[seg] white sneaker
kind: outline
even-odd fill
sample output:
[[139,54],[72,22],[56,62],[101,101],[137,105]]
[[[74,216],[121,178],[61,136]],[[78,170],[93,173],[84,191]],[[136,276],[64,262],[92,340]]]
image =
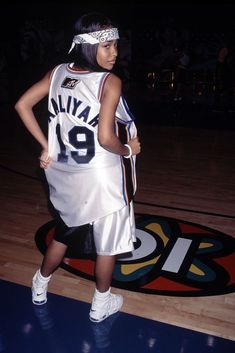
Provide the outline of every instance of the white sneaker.
[[48,277],[43,277],[40,272],[40,270],[38,270],[35,274],[32,281],[32,302],[36,305],[42,305],[46,303],[47,301],[47,290],[49,281],[51,277],[51,275]]
[[123,302],[123,297],[120,295],[118,295],[110,293],[110,289],[106,292],[105,293],[101,293],[96,289],[95,288],[95,293],[92,302],[91,311],[90,309],[89,317],[92,322],[100,322],[104,320],[111,315],[119,311],[122,306]]

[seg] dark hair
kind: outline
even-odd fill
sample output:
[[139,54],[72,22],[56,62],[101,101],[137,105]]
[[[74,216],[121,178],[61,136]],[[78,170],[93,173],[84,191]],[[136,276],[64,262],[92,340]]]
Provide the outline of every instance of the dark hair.
[[[97,52],[98,44],[81,43],[83,44],[76,44],[74,48],[71,53],[71,57],[73,61],[75,66],[80,67],[94,71],[106,71],[105,69],[98,65],[96,58]],[[77,20],[74,26],[75,33],[74,35],[87,33],[102,30],[107,28],[114,27],[114,25],[109,18],[102,14],[93,12],[93,13],[85,14]]]

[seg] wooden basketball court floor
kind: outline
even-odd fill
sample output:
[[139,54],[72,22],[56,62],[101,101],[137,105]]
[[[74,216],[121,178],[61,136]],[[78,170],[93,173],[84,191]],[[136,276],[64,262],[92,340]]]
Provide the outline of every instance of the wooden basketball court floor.
[[[119,327],[122,336],[112,331],[114,346],[90,348],[88,333],[90,329],[87,317],[95,283],[60,268],[56,271],[50,284],[48,306],[44,308],[31,306],[30,289],[32,276],[42,260],[42,255],[35,244],[35,233],[44,224],[52,219],[48,207],[44,184],[41,180],[42,172],[38,166],[39,149],[18,121],[15,112],[5,116],[1,114],[4,127],[1,131],[0,165],[1,169],[0,217],[1,221],[0,241],[1,249],[0,263],[1,305],[1,352],[37,352],[45,344],[48,352],[92,352],[96,350],[101,352],[126,352],[142,352],[190,353],[199,352],[220,352],[231,353],[235,347],[235,296],[234,292],[207,296],[186,297],[143,293],[113,287],[114,292],[124,294],[124,305],[119,317],[109,320],[98,328],[93,328],[94,338],[102,341],[104,332],[110,333],[110,327]],[[138,190],[135,199],[135,212],[177,219],[205,226],[235,238],[235,130],[198,129],[137,123],[142,144],[142,151],[138,158],[137,169]],[[78,321],[82,339],[83,348],[66,350],[59,343],[64,332],[68,346],[77,334],[76,327]],[[32,331],[32,322],[37,326],[38,334]],[[61,331],[53,328],[63,323]],[[183,333],[185,329],[188,333],[187,340]],[[11,344],[4,344],[6,337]],[[31,318],[28,323],[27,314]],[[137,344],[144,341],[145,345]]]

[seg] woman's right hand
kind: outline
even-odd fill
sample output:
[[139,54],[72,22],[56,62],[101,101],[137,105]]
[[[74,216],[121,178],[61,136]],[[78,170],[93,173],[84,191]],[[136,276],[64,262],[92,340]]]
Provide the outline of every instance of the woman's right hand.
[[141,147],[140,142],[138,137],[134,137],[136,138],[132,138],[128,143],[128,144],[131,148],[132,152],[132,155],[136,155],[140,153],[141,149]]
[[51,158],[48,153],[48,150],[44,149],[43,149],[39,158],[40,162],[40,167],[44,169],[46,169],[49,165],[51,161]]

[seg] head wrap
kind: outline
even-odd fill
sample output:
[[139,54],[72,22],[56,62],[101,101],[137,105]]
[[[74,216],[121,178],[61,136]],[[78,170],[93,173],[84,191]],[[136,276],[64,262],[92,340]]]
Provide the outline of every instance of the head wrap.
[[92,45],[100,43],[119,39],[119,35],[118,30],[117,28],[109,28],[102,30],[83,34],[79,34],[75,36],[74,36],[73,40],[69,53],[72,51],[76,43],[77,44],[88,43]]

